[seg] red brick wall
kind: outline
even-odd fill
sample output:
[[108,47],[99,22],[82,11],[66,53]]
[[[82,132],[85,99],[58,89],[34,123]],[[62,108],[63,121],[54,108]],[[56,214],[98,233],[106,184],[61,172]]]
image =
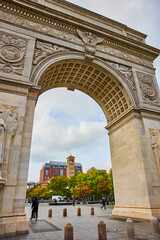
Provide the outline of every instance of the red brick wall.
[[[40,171],[40,183],[44,183],[43,182],[48,180],[52,177],[55,177],[60,176],[60,169],[62,169],[62,168],[53,168],[53,165],[51,168],[45,167],[43,167]],[[67,176],[67,170],[68,169],[64,168],[63,169],[63,176]],[[57,176],[54,176],[54,169],[57,169]],[[49,173],[50,174],[46,175],[46,169],[50,170],[49,171]],[[78,169],[75,169],[75,173],[79,172],[78,171]],[[82,172],[82,168],[80,171]],[[47,177],[46,179],[44,178]]]

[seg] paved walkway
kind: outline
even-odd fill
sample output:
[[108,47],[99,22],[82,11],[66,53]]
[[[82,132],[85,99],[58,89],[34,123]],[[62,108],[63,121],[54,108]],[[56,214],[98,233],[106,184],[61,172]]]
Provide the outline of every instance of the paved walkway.
[[[64,228],[67,223],[72,223],[74,230],[74,240],[98,240],[98,230],[97,226],[100,221],[104,221],[106,223],[107,233],[107,240],[129,240],[126,236],[126,225],[125,220],[116,218],[111,216],[112,206],[108,206],[106,210],[102,210],[99,204],[93,206],[95,210],[95,215],[91,217],[90,213],[91,205],[86,205],[66,206],[68,215],[67,217],[62,217],[64,206],[50,206],[47,204],[40,204],[39,210],[39,214],[38,221],[42,223],[40,220],[46,220],[57,227],[61,229],[56,231],[36,233],[35,234],[30,227],[29,234],[25,235],[21,235],[6,237],[0,239],[7,240],[64,240]],[[135,229],[136,239],[142,240],[160,240],[160,235],[152,235],[151,230],[151,225],[149,221],[135,221],[134,225]],[[26,205],[26,213],[29,220],[31,213],[31,209],[30,205]],[[48,212],[49,208],[52,208],[53,212],[52,218],[48,218]],[[81,207],[82,216],[77,216],[77,207]]]

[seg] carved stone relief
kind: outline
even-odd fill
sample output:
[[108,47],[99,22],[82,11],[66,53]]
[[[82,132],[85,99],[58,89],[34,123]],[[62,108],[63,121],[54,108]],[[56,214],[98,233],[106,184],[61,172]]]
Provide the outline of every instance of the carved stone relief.
[[7,176],[7,172],[10,172],[11,164],[11,160],[12,162],[11,156],[13,149],[12,150],[14,143],[14,137],[16,133],[18,126],[18,116],[17,109],[11,106],[1,105],[0,106],[0,185],[4,185],[6,181]]
[[134,90],[135,92],[135,84],[132,72],[132,68],[124,65],[113,62],[107,61],[106,62],[111,66],[122,75],[125,81],[127,80],[130,85],[133,91]]
[[36,65],[43,59],[50,55],[51,55],[58,52],[65,52],[70,50],[68,49],[63,47],[59,47],[59,46],[43,42],[37,41],[35,53],[33,64]]
[[19,38],[16,36],[11,35],[3,32],[0,32],[0,71],[10,74],[10,73],[20,75],[22,75],[22,72],[24,68],[24,61],[26,53],[27,41],[21,38]]
[[96,45],[99,43],[101,43],[105,40],[102,38],[97,37],[95,34],[88,32],[90,33],[86,32],[83,32],[79,30],[77,30],[77,32],[81,38],[84,44],[85,48],[85,56],[86,60],[91,61],[93,61],[95,57],[96,51]]
[[158,95],[155,84],[154,85],[154,80],[153,76],[147,75],[143,73],[139,72],[137,72],[137,74],[138,78],[141,91],[143,102],[151,105],[158,105],[159,107],[160,103],[159,100]]
[[129,61],[135,62],[142,65],[149,67],[153,67],[153,66],[152,62],[141,58],[123,51],[121,51],[117,49],[115,49],[109,46],[99,45],[97,46],[97,50],[102,51],[107,53],[121,58]]
[[152,148],[155,161],[158,173],[159,178],[160,176],[160,129],[149,129],[150,135],[150,139]]

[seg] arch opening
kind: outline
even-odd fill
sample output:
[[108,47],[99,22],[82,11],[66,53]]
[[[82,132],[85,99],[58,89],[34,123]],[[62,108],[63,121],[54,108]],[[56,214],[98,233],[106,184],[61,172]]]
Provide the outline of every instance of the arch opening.
[[[35,116],[33,128],[33,134],[31,148],[31,156],[29,176],[29,180],[39,181],[39,173],[40,169],[45,162],[56,161],[65,161],[67,156],[70,154],[75,156],[75,161],[81,163],[83,168],[83,172],[85,172],[92,167],[99,169],[104,169],[109,172],[111,165],[109,141],[105,127],[106,123],[105,115],[102,110],[94,100],[78,90],[76,93],[69,92],[64,88],[58,88],[56,89],[52,89],[42,94],[38,100],[35,110]],[[38,169],[38,174],[36,173]]]
[[67,87],[68,90],[72,90],[76,89],[81,91],[87,94],[95,100],[99,104],[103,111],[106,117],[108,124],[122,116],[130,109],[132,105],[130,97],[126,90],[119,80],[111,73],[105,69],[98,65],[94,63],[90,63],[83,60],[70,59],[68,60],[63,60],[53,63],[46,68],[41,75],[37,84],[42,87],[40,93],[40,94],[50,89],[60,87]]

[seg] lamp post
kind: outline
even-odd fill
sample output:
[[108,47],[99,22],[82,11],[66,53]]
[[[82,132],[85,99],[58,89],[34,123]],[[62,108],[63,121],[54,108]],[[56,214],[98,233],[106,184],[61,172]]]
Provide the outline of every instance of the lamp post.
[[52,199],[52,190],[50,190],[50,191],[51,201]]
[[69,202],[68,197],[69,199],[69,186],[66,187],[67,193],[67,202]]

